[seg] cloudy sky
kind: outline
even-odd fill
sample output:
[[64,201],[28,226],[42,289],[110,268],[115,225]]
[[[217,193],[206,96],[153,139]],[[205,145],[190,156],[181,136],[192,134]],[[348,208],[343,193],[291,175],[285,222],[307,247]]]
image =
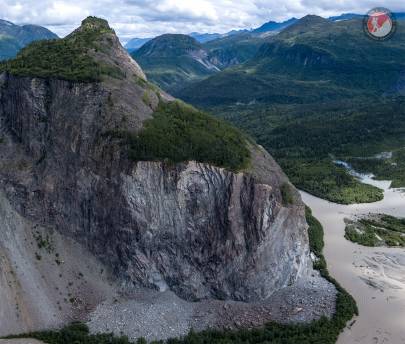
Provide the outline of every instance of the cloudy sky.
[[218,32],[222,33],[235,29],[256,27],[270,20],[280,21],[293,17],[299,18],[307,14],[316,14],[324,16],[329,16],[348,12],[363,13],[376,6],[382,6],[387,7],[393,11],[405,11],[405,0],[399,0],[263,0],[114,0],[61,0],[57,1],[45,0],[0,0],[0,18],[8,20],[18,24],[30,23],[45,26],[62,37],[79,25],[82,19],[89,15],[94,15],[107,19],[124,42],[133,37],[149,37],[158,35],[163,33]]

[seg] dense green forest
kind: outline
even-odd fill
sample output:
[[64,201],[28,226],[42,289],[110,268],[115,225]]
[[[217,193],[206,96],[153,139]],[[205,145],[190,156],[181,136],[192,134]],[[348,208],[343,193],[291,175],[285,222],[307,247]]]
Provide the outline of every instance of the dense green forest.
[[[387,98],[378,99],[365,99],[334,103],[300,105],[247,106],[219,107],[210,110],[214,113],[218,113],[238,127],[242,128],[273,155],[295,185],[301,189],[323,198],[340,203],[368,202],[383,199],[382,191],[372,186],[361,184],[343,168],[333,163],[335,159],[347,160],[358,170],[364,172],[373,172],[380,179],[394,179],[393,187],[405,186],[404,150],[397,147],[405,146],[405,100],[401,98]],[[384,151],[393,151],[393,156],[389,159],[359,159],[355,157],[369,157]]]
[[[309,226],[308,230],[311,250],[318,257],[315,266],[325,278],[334,283],[338,291],[335,314],[330,320],[324,317],[307,325],[283,325],[271,323],[260,329],[230,331],[215,331],[211,330],[198,333],[191,331],[185,338],[170,339],[166,341],[154,341],[153,344],[278,344],[332,344],[336,342],[339,334],[353,316],[359,313],[354,299],[328,274],[326,262],[323,256],[322,251],[324,246],[322,225],[312,216],[311,210],[307,207],[306,216]],[[66,327],[59,331],[50,331],[30,333],[19,337],[29,337],[38,339],[50,344],[127,344],[132,343],[125,337],[115,337],[111,334],[89,335],[87,325],[77,323]],[[134,343],[139,344],[147,343],[141,338]]]
[[360,219],[355,221],[347,220],[345,231],[345,236],[347,240],[366,246],[380,246],[401,247],[405,247],[405,219],[401,219],[386,215],[374,215],[370,217]]
[[152,119],[144,121],[144,127],[138,134],[125,131],[109,132],[108,135],[122,139],[122,143],[128,147],[130,158],[135,161],[165,160],[171,163],[185,162],[191,160],[208,163],[234,171],[240,170],[248,167],[250,159],[250,153],[247,147],[246,137],[241,132],[225,122],[195,109],[190,106],[179,101],[165,103],[161,101]]

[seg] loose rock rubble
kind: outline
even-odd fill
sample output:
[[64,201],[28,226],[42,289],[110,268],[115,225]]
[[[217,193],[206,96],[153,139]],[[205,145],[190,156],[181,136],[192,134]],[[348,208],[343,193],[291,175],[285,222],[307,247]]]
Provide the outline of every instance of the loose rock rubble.
[[335,309],[336,290],[334,286],[315,274],[311,279],[300,284],[285,288],[275,293],[268,299],[262,302],[248,303],[233,301],[207,300],[196,302],[184,301],[171,292],[157,292],[145,289],[119,300],[109,300],[100,305],[91,315],[88,324],[92,332],[113,332],[118,335],[124,334],[133,340],[143,337],[149,340],[173,338],[186,335],[190,330],[200,331],[209,328],[224,329],[256,328],[272,321],[283,323],[309,322],[322,316],[331,317]]

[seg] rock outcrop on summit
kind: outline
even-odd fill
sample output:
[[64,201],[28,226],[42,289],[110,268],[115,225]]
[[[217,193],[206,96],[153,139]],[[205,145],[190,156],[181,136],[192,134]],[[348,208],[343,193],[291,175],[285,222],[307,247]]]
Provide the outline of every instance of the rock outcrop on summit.
[[[173,98],[149,83],[138,65],[129,57],[106,22],[95,18],[87,18],[79,29],[57,43],[67,48],[84,42],[90,44],[72,53],[72,63],[89,68],[88,80],[74,80],[76,73],[70,65],[38,72],[39,68],[31,68],[29,54],[42,46],[29,46],[18,55],[16,60],[3,67],[0,77],[0,244],[1,269],[0,290],[17,290],[2,297],[0,308],[0,335],[59,325],[73,319],[85,319],[98,304],[123,290],[127,292],[141,288],[173,292],[185,301],[198,301],[210,299],[254,302],[267,299],[278,292],[317,277],[311,263],[304,206],[299,195],[276,163],[264,149],[246,140],[245,144],[250,156],[250,164],[235,172],[207,162],[187,161],[176,163],[159,159],[152,161],[140,161],[131,156],[124,133],[136,135],[146,128],[161,104],[172,102]],[[14,322],[2,321],[8,309],[16,309]],[[64,242],[71,242],[75,249],[62,249]],[[77,252],[83,252],[83,265],[78,261]],[[53,53],[59,50],[51,46],[46,47]],[[106,282],[107,275],[114,279],[114,283]]]

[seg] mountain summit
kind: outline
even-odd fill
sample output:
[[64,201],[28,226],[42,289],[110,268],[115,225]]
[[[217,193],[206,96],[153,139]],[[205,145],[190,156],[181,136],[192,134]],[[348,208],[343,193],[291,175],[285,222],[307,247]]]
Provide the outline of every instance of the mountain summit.
[[181,55],[186,55],[195,51],[201,50],[202,48],[201,44],[199,43],[193,38],[187,35],[179,34],[166,34],[159,36],[148,42],[143,45],[135,54],[135,56],[162,57],[173,57]]
[[118,38],[105,20],[93,17],[87,17],[80,27],[63,39],[57,40],[35,42],[20,51],[15,59],[1,64],[0,70],[8,71],[14,74],[24,76],[50,77],[74,81],[82,81],[86,82],[99,81],[106,77],[123,78],[135,76],[146,79],[140,67],[128,55],[119,42]]
[[220,70],[219,68],[211,62],[207,52],[200,43],[190,36],[179,34],[166,34],[161,36],[157,37],[146,43],[139,49],[131,54],[140,64],[151,80],[158,84],[159,86],[172,92],[179,87],[183,87],[185,83],[206,77]]

